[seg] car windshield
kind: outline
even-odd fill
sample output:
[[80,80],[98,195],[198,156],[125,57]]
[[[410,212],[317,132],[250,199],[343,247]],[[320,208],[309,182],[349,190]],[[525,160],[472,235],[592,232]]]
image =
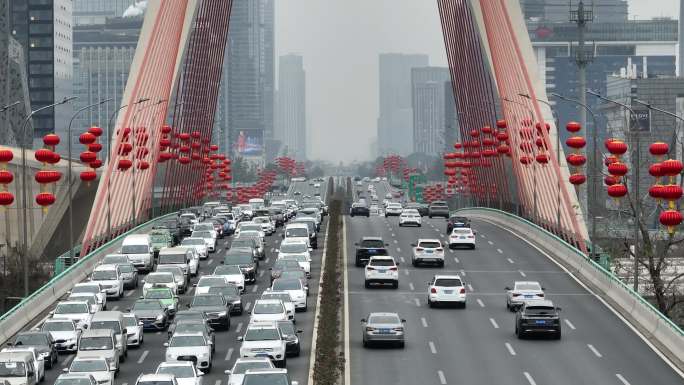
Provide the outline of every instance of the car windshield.
[[283,305],[280,303],[269,303],[257,302],[254,307],[253,312],[255,314],[277,314],[283,312]]
[[54,385],[92,385],[95,384],[91,382],[89,378],[58,378],[54,383]]
[[541,286],[537,283],[532,283],[526,282],[528,283],[516,283],[515,286],[515,290],[536,291],[541,291]]
[[168,273],[164,274],[160,273],[155,273],[157,274],[150,274],[145,278],[145,282],[150,283],[170,283],[174,281],[172,273]]
[[24,334],[17,336],[15,341],[15,345],[42,346],[48,346],[48,341],[46,336],[42,334]]
[[527,306],[525,309],[525,314],[534,315],[555,315],[556,312],[554,307],[544,306]]
[[307,262],[309,261],[306,255],[298,254],[296,255],[291,255],[283,256],[282,259],[286,261],[288,260],[292,260],[298,262]]
[[175,375],[176,378],[194,378],[195,374],[192,367],[184,365],[182,366],[178,365],[168,366],[164,365],[159,368],[156,373],[159,374],[170,374]]
[[169,346],[172,347],[183,347],[202,346],[206,346],[207,344],[203,336],[197,335],[186,336],[180,335],[182,336],[176,336],[172,337]]
[[284,302],[292,302],[291,296],[287,293],[269,293],[267,292],[262,294],[261,298],[264,299],[278,299]]
[[164,254],[159,256],[158,264],[185,264],[186,262],[186,256],[183,252],[183,254]]
[[135,271],[137,271],[133,265],[129,263],[124,263],[126,264],[119,264],[119,268],[121,272],[126,273],[131,273]]
[[137,382],[137,385],[174,385],[174,382],[170,381],[157,381],[148,380],[144,381],[141,381]]
[[291,322],[281,322],[277,324],[282,335],[287,336],[291,336],[296,334],[293,323]]
[[205,239],[201,238],[187,238],[182,241],[181,245],[185,246],[206,245]]
[[208,238],[212,238],[213,237],[211,232],[207,231],[195,231],[192,233],[192,237]]
[[92,275],[92,279],[95,280],[117,280],[118,278],[116,270],[95,270]]
[[197,285],[199,287],[222,286],[226,285],[226,280],[222,277],[204,277],[199,280],[199,281]]
[[439,278],[434,281],[434,286],[445,287],[458,287],[463,286],[461,280],[457,278]]
[[233,240],[231,244],[231,248],[236,247],[242,247],[251,248],[255,245],[254,244],[252,240],[247,238],[238,238]]
[[253,219],[253,222],[261,224],[262,223],[270,223],[270,219],[263,217],[258,217]]
[[240,226],[240,230],[241,232],[246,231],[262,231],[262,229],[261,225],[257,224],[248,224]]
[[223,296],[239,296],[239,290],[236,286],[230,285],[226,285],[228,286],[214,286],[209,288],[208,291],[209,294],[219,294]]
[[180,321],[187,320],[200,320],[204,322],[204,319],[202,313],[193,311],[191,312],[181,312],[177,313],[174,319],[174,322],[179,323]]
[[168,222],[164,222],[162,226],[169,229],[173,229],[177,227],[178,223],[174,221],[166,221]]
[[452,232],[452,234],[457,235],[469,235],[471,232],[471,230],[467,228],[454,228]]
[[169,289],[157,289],[153,290],[148,290],[145,296],[145,299],[169,299],[173,298],[173,292]]
[[384,248],[384,242],[381,240],[363,240],[361,243],[361,247],[368,248]]
[[302,279],[304,278],[305,272],[301,270],[286,270],[281,273],[281,279]]
[[133,311],[140,310],[159,310],[163,309],[163,307],[159,300],[154,299],[156,300],[142,300],[136,301],[133,307]]
[[92,285],[85,285],[81,286],[76,286],[70,291],[73,293],[91,293],[96,294],[100,292],[100,290],[98,286]]
[[[124,316],[123,319],[123,323],[126,328],[138,326],[138,320],[134,317],[128,316]],[[131,332],[130,328],[128,331]]]
[[109,337],[89,337],[85,338],[81,338],[79,341],[79,351],[98,350],[109,350],[113,349],[113,339]]
[[61,303],[56,306],[54,313],[57,314],[73,314],[88,313],[89,311],[88,305],[85,303]]
[[275,340],[280,340],[281,338],[277,329],[273,328],[251,328],[247,330],[247,331],[244,337],[244,341],[252,341]]
[[201,295],[199,296],[195,296],[192,301],[192,306],[222,306],[223,302],[221,296],[215,295]]
[[230,253],[229,253],[225,256],[224,260],[224,264],[227,265],[248,265],[253,263],[252,256],[250,255],[246,255],[242,254],[238,255],[230,255]]
[[419,243],[419,247],[426,248],[439,248],[441,247],[441,243],[436,241],[423,241]]
[[150,234],[151,241],[155,243],[162,243],[167,241],[167,236],[164,234]]
[[273,267],[273,269],[279,270],[284,269],[299,269],[300,267],[297,261],[286,259],[281,259],[277,260]]
[[240,269],[239,266],[235,265],[222,265],[224,266],[219,266],[215,269],[214,274],[215,275],[235,275],[242,274]]
[[273,368],[268,362],[262,361],[257,361],[255,362],[236,362],[231,373],[234,374],[244,374],[247,370],[267,368]]
[[105,256],[102,260],[101,264],[117,264],[130,263],[129,259],[125,256]]
[[117,321],[106,321],[102,320],[104,321],[92,321],[90,325],[90,330],[105,329],[112,330],[116,333],[120,333],[121,331],[121,327],[119,322]]
[[182,322],[178,323],[175,329],[175,332],[179,333],[206,332],[206,327],[204,323],[194,322]]
[[302,289],[301,285],[301,281],[293,279],[288,279],[284,280],[282,279],[278,279],[273,282],[273,284],[272,288],[274,291],[287,290],[300,290]]
[[296,228],[290,228],[286,229],[285,236],[288,237],[308,237],[308,228],[298,227]]
[[0,377],[24,377],[26,368],[23,362],[0,362]]
[[149,247],[146,245],[123,245],[121,251],[122,254],[149,254]]
[[393,315],[374,315],[369,317],[368,322],[368,323],[375,324],[394,324],[399,323],[399,319],[397,316]]
[[306,243],[285,243],[281,245],[280,252],[285,253],[303,253],[308,251],[308,247]]
[[287,375],[282,373],[260,373],[255,375],[249,375],[245,376],[243,380],[242,385],[288,385],[289,381]]
[[72,321],[51,321],[44,323],[41,329],[43,331],[50,331],[54,332],[65,331],[74,331],[75,327]]
[[109,369],[105,360],[103,359],[101,360],[74,360],[69,368],[69,372],[80,372],[103,371],[108,371]]
[[389,259],[371,259],[371,262],[370,260],[369,265],[376,266],[394,266],[395,264],[393,260]]
[[203,231],[207,230],[209,231],[214,230],[214,225],[210,223],[200,223],[202,224],[197,224],[194,229],[196,231]]

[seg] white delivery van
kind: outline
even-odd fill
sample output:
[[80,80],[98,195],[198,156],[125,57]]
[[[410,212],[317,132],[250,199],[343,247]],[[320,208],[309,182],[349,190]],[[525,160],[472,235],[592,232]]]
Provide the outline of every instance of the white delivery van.
[[120,253],[128,256],[132,264],[140,271],[148,273],[154,270],[154,252],[150,236],[147,234],[134,234],[126,237],[123,241]]

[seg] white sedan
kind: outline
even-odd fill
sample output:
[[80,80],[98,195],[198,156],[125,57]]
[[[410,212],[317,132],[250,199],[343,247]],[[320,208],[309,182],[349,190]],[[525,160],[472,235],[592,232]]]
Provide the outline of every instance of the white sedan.
[[449,236],[448,242],[449,244],[449,248],[452,249],[463,246],[468,247],[472,249],[476,249],[476,241],[475,237],[476,233],[470,228],[454,228]]
[[418,227],[422,227],[422,217],[416,209],[404,209],[399,217],[399,225],[400,227],[409,225],[413,225]]
[[541,300],[545,299],[544,287],[542,287],[540,283],[536,281],[515,281],[513,288],[506,287],[507,295],[506,307],[511,311],[515,311],[527,301]]
[[203,381],[202,380],[203,373],[195,368],[194,364],[190,361],[179,361],[175,362],[161,362],[157,368],[156,374],[171,374],[175,376],[178,385],[202,385]]
[[245,279],[243,273],[238,265],[221,265],[216,267],[213,273],[214,276],[222,276],[231,284],[236,285],[242,294],[245,290]]
[[231,370],[226,370],[224,373],[230,376],[228,381],[228,385],[242,385],[243,377],[247,370],[260,369],[270,369],[274,368],[272,361],[267,357],[253,357],[247,358],[241,357],[236,360]]
[[284,279],[280,278],[273,281],[272,286],[270,290],[275,291],[285,291],[289,293],[295,305],[296,310],[306,311],[308,307],[307,296],[307,292],[304,285],[300,279]]
[[196,289],[195,291],[195,295],[208,294],[210,287],[215,286],[221,287],[229,285],[229,283],[224,276],[218,276],[207,275],[200,277],[200,278],[197,284],[195,284]]
[[466,307],[466,290],[460,276],[456,275],[435,275],[428,285],[428,303],[431,308],[444,303],[456,304],[464,308]]
[[206,373],[210,371],[212,364],[212,352],[211,343],[205,337],[204,333],[198,332],[196,333],[175,333],[168,342],[163,345],[167,347],[165,355],[166,361],[180,361],[179,358],[187,356],[193,356],[197,359],[196,363],[197,367]]
[[66,371],[70,374],[79,373],[84,373],[91,374],[95,379],[99,385],[113,385],[114,379],[115,371],[111,370],[105,358],[103,357],[99,358],[95,357],[75,357],[72,362],[68,370],[64,369]]
[[403,211],[402,205],[400,203],[392,202],[386,206],[385,213],[385,217],[392,216],[400,216]]
[[289,316],[283,302],[279,299],[260,299],[255,301],[250,318],[250,323],[288,320]]

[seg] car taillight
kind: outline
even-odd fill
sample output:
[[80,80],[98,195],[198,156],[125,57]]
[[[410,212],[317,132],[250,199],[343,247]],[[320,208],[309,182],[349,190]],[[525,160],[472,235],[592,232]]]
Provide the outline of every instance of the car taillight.
[[535,295],[539,296],[537,297],[544,297],[544,293],[539,293]]
[[398,268],[396,267],[392,267],[388,270],[393,271],[398,271]]
[[436,288],[432,287],[434,288],[431,288],[430,292],[434,294],[438,293],[437,292]]
[[522,294],[514,293],[512,295],[513,297],[517,297],[521,295]]
[[374,268],[370,266],[366,266],[366,269],[370,271],[371,270],[376,270]]
[[460,294],[465,294],[466,292],[465,288],[461,288],[460,290]]
[[470,235],[469,234],[468,238],[474,238],[474,236]]
[[376,330],[372,327],[366,327],[366,331],[373,331]]
[[417,246],[416,251],[422,251],[425,250],[421,247],[418,247]]
[[440,252],[444,250],[442,249],[444,248],[440,247],[435,250]]
[[403,332],[403,328],[401,327],[397,327],[392,329],[394,330],[392,331]]

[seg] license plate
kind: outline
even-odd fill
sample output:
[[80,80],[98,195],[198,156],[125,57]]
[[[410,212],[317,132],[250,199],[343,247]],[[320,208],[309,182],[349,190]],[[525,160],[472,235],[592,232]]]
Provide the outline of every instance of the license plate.
[[389,329],[380,329],[379,332],[379,334],[390,334],[391,332],[391,330]]
[[452,290],[444,290],[444,293],[447,294],[453,294],[454,291]]
[[425,250],[426,254],[432,254],[433,252],[433,250],[426,250],[426,252]]
[[370,254],[375,254],[376,252],[376,250],[374,249],[369,249],[366,251]]
[[258,357],[268,357],[268,354],[266,353],[262,352],[260,353],[256,353],[255,356]]
[[546,323],[546,321],[544,320],[537,320],[536,319],[535,324],[542,325]]
[[533,295],[524,295],[525,300],[526,299],[530,299],[534,297]]
[[466,237],[464,236],[460,236],[459,239],[466,239]]
[[383,274],[387,272],[387,270],[385,269],[378,269],[376,270],[380,273],[384,273]]

